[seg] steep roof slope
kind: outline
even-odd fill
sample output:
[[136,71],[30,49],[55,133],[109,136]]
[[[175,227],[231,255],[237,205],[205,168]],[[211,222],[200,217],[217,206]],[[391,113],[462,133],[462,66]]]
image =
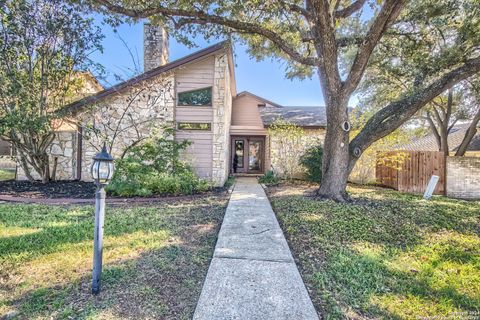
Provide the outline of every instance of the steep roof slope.
[[74,115],[81,111],[86,106],[92,103],[97,102],[111,95],[138,83],[174,69],[222,50],[230,49],[230,41],[224,41],[211,46],[166,64],[148,71],[97,93],[75,102],[67,106],[61,110],[61,115]]

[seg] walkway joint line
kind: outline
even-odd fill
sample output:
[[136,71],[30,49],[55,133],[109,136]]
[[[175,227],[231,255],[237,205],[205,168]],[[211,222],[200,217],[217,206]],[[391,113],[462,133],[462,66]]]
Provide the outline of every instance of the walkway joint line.
[[[301,277],[279,224],[264,191],[255,178],[238,178],[227,208],[208,273],[193,318],[197,320],[243,319],[314,320],[319,319]],[[263,230],[252,233],[252,229]]]

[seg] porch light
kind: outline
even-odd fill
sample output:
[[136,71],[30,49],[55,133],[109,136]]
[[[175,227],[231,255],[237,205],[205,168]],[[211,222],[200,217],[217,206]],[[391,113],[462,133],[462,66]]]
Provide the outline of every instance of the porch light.
[[108,184],[112,177],[114,172],[114,168],[113,157],[108,153],[106,147],[105,142],[101,152],[97,154],[93,157],[93,162],[91,168],[91,173],[92,177],[97,185],[104,185]]

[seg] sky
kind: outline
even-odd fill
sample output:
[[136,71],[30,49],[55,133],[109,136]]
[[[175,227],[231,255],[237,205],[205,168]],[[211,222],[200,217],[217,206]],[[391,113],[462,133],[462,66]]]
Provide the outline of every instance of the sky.
[[[300,80],[290,80],[285,78],[285,69],[281,62],[266,60],[258,62],[246,53],[246,47],[238,45],[234,46],[235,73],[237,85],[237,92],[248,91],[285,106],[320,106],[324,104],[318,77],[314,76],[312,79]],[[92,57],[95,61],[103,65],[107,72],[107,83],[102,83],[107,86],[116,82],[114,74],[121,74],[124,78],[128,78],[129,70],[134,70],[134,61],[123,41],[124,41],[139,63],[143,65],[143,22],[132,25],[124,24],[116,28],[116,34],[112,27],[104,25],[102,27],[105,38],[103,42],[103,53],[95,52]],[[194,39],[199,48],[190,48],[178,43],[170,37],[170,61],[177,59],[223,40],[212,41],[208,43],[203,39]],[[101,17],[95,18],[99,24]]]

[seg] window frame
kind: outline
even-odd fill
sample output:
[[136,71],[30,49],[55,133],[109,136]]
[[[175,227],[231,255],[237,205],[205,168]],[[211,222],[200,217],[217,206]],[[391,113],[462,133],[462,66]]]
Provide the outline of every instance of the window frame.
[[[211,129],[212,125],[210,122],[187,122],[181,121],[183,122],[177,122],[177,130],[182,131],[197,131],[210,132],[213,130]],[[208,125],[208,129],[195,128],[183,129],[179,127],[183,124],[191,125],[194,124],[204,125],[204,124]]]
[[[177,101],[177,106],[184,107],[212,107],[213,105],[213,86],[206,86],[208,87],[204,87],[190,90],[187,91],[177,92],[177,97],[176,103]],[[201,105],[184,104],[180,104],[180,100],[179,98],[180,94],[191,93],[197,91],[205,90],[206,89],[210,89],[211,91],[211,97],[210,102],[209,104]]]

